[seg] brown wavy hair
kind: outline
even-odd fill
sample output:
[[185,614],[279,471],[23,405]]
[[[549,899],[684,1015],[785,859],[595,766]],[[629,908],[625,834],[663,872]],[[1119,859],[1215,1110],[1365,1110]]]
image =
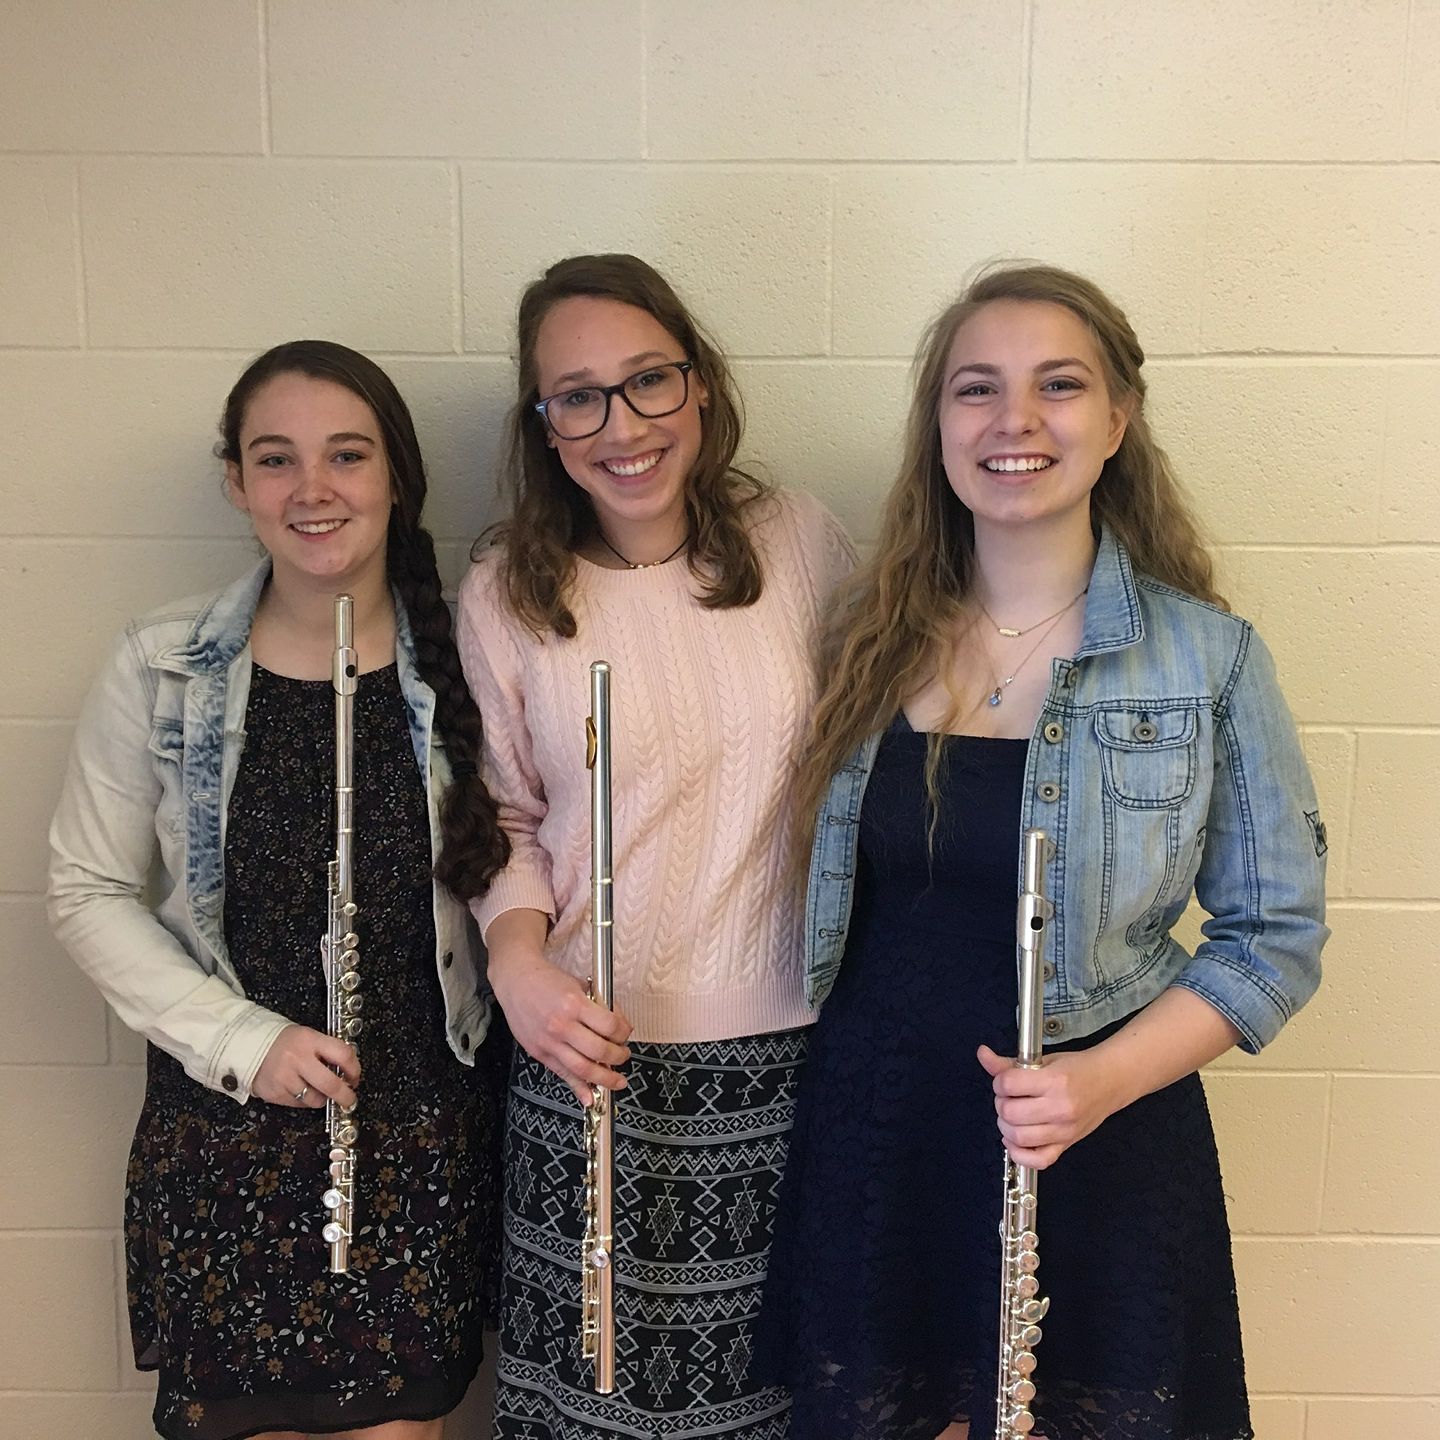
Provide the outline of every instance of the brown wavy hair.
[[418,672],[436,696],[435,724],[451,763],[452,779],[439,804],[442,844],[433,875],[462,901],[480,896],[509,858],[510,842],[499,822],[497,805],[476,769],[483,742],[482,718],[467,688],[453,636],[450,608],[443,599],[432,537],[420,521],[428,486],[422,454],[409,409],[389,376],[368,357],[332,341],[300,340],[279,345],[259,356],[241,375],[226,400],[215,455],[238,466],[242,460],[240,438],[246,412],[258,389],[280,375],[297,374],[341,385],[368,405],[380,426],[395,497],[388,524],[386,554],[387,576],[402,600],[414,637]]
[[517,325],[517,398],[507,417],[501,488],[510,498],[510,517],[486,530],[471,548],[475,560],[491,545],[501,546],[503,584],[510,609],[539,636],[548,631],[568,639],[577,633],[569,601],[575,575],[575,551],[596,532],[596,521],[589,497],[568,475],[557,452],[548,444],[545,423],[532,407],[539,399],[535,351],[540,326],[552,306],[568,298],[591,297],[613,300],[647,312],[670,334],[693,365],[692,380],[707,392],[699,453],[686,485],[687,561],[700,586],[699,602],[710,608],[745,607],[759,599],[763,585],[762,566],[743,519],[747,506],[771,492],[769,485],[734,464],[743,431],[743,408],[723,353],[662,276],[645,262],[630,254],[575,255],[550,266],[520,297]]
[[[1124,313],[1091,280],[1052,266],[1003,264],[982,270],[924,332],[916,354],[900,472],[886,501],[877,547],[833,609],[818,642],[820,694],[796,780],[797,830],[806,854],[796,856],[797,872],[808,861],[808,840],[831,777],[866,737],[889,725],[908,696],[926,683],[963,617],[975,578],[973,515],[954,493],[942,465],[938,405],[954,334],[982,307],[1001,300],[1061,304],[1082,320],[1096,342],[1110,399],[1130,415],[1117,453],[1107,460],[1091,494],[1091,523],[1108,526],[1128,551],[1136,570],[1214,605],[1225,606],[1214,585],[1213,565],[1168,459],[1153,436],[1145,412],[1144,352]],[[925,771],[934,822],[940,746],[932,736]]]

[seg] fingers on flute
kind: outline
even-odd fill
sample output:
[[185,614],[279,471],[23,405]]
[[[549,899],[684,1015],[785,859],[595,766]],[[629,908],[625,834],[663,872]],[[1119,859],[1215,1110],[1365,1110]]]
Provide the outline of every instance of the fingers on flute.
[[357,1097],[355,1089],[340,1076],[327,1067],[316,1067],[302,1075],[302,1079],[309,1087],[304,1104],[309,1107],[322,1106],[328,1097],[345,1109],[356,1103]]
[[350,1086],[358,1085],[361,1069],[356,1049],[347,1042],[326,1034],[317,1032],[315,1055],[326,1067],[340,1072],[342,1077]]
[[633,1027],[622,1011],[615,1009],[607,1011],[600,1007],[596,1007],[605,1019],[591,1027],[612,1040],[623,1044],[633,1032]]
[[613,1091],[618,1091],[628,1087],[628,1079],[616,1070],[592,1061],[574,1051],[573,1060],[566,1066],[568,1078],[593,1086],[597,1086]]

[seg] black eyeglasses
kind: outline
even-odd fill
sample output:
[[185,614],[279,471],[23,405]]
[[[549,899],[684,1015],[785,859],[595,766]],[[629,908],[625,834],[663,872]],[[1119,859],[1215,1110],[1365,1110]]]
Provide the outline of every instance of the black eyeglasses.
[[643,418],[660,418],[680,410],[688,400],[688,377],[694,362],[682,361],[652,365],[611,386],[587,386],[563,391],[534,403],[534,407],[557,437],[569,440],[583,439],[599,433],[608,422],[612,397],[619,395],[634,413]]

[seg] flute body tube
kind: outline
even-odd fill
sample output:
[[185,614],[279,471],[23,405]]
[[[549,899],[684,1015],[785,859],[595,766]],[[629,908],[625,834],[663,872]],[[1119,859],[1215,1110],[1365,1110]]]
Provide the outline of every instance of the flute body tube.
[[[1037,1170],[1014,1163],[1007,1151],[1004,1162],[1004,1204],[1000,1231],[1002,1258],[999,1316],[999,1348],[995,1407],[997,1440],[1022,1440],[1034,1429],[1035,1349],[1041,1338],[1040,1324],[1049,1309],[1049,1299],[1038,1295]],[[1045,939],[1054,909],[1045,889],[1045,868],[1054,851],[1045,830],[1031,828],[1023,832],[1021,885],[1017,909],[1018,1065],[1038,1069],[1042,1055]]]
[[[337,595],[334,607],[335,646],[331,679],[335,696],[335,851],[328,867],[328,925],[320,945],[326,987],[328,1033],[353,1045],[362,1028],[358,936],[356,929],[357,906],[353,894],[353,818],[354,702],[359,665],[353,642],[353,596]],[[354,1106],[344,1107],[327,1097],[326,1110],[329,1185],[321,1200],[329,1215],[321,1233],[329,1248],[330,1273],[345,1273],[349,1270],[351,1241],[355,1231],[356,1196],[355,1191],[356,1150],[360,1129]]]
[[[583,1358],[593,1361],[595,1392],[611,1394],[615,1381],[614,1246],[614,1098],[611,1091],[596,1085],[584,1115],[586,1163],[584,1195],[584,1230],[581,1255],[582,1287],[581,1349]],[[591,805],[592,863],[591,925],[592,949],[591,999],[607,1009],[613,1008],[613,912],[610,693],[611,671],[608,662],[598,660],[590,666],[590,712],[586,726]]]

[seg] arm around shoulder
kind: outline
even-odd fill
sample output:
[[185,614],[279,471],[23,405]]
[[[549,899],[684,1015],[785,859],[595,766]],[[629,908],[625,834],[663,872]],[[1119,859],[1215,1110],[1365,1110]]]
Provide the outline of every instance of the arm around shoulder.
[[457,644],[467,684],[481,713],[485,740],[479,768],[498,806],[500,822],[511,841],[511,859],[493,880],[484,897],[470,903],[484,937],[498,915],[513,909],[536,910],[553,920],[555,911],[550,859],[539,839],[539,828],[549,810],[526,715],[528,702],[524,648],[529,641],[505,605],[497,556],[492,553],[471,567],[460,588],[457,616]]

